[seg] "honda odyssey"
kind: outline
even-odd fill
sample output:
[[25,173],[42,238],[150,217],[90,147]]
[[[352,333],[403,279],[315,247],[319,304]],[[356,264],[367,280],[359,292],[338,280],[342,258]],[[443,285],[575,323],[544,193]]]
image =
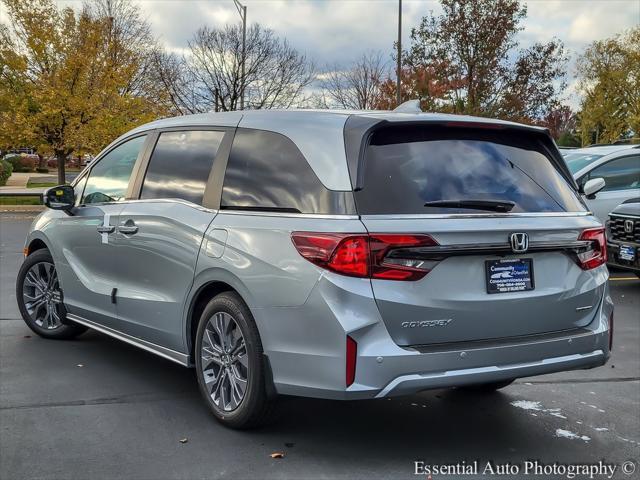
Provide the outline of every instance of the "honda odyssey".
[[69,339],[91,328],[195,370],[202,395],[215,416],[226,425],[241,429],[267,420],[279,394],[344,400],[379,398],[450,386],[495,390],[523,377],[603,365],[609,358],[614,307],[608,291],[607,250],[603,225],[587,210],[580,190],[547,130],[503,121],[441,114],[296,110],[213,113],[164,119],[136,128],[113,142],[68,186],[53,187],[44,194],[48,209],[35,220],[26,238],[25,258],[17,280],[17,299],[25,323],[43,338]]

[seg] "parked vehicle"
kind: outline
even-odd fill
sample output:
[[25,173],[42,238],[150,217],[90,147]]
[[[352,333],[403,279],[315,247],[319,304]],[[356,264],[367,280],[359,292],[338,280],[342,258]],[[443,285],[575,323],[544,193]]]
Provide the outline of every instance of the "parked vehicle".
[[25,259],[17,280],[17,298],[24,320],[39,336],[70,339],[89,327],[196,370],[200,391],[215,416],[226,425],[245,428],[266,421],[279,394],[338,399],[380,398],[447,386],[495,390],[523,377],[603,365],[609,357],[614,308],[608,291],[604,226],[588,212],[569,170],[546,130],[503,121],[447,115],[384,112],[248,111],[185,116],[146,124],[115,140],[71,185],[52,188],[44,195],[48,209],[35,220],[25,241]]
[[565,159],[579,186],[584,192],[587,182],[599,179],[604,179],[604,185],[600,190],[586,196],[586,203],[590,210],[604,223],[613,209],[626,200],[640,195],[640,145],[614,145],[614,146],[592,147],[578,150],[566,155]]
[[607,225],[608,255],[610,265],[627,270],[633,271],[636,275],[640,276],[640,198],[636,198],[628,200],[616,208],[610,213]]

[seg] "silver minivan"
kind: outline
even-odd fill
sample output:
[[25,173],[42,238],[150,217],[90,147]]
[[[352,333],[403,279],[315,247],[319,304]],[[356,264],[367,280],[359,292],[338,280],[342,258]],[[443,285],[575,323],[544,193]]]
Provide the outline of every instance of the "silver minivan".
[[44,194],[48,209],[35,220],[26,239],[25,258],[17,280],[17,299],[26,325],[43,337],[65,340],[91,328],[188,367],[195,367],[200,389],[213,414],[223,423],[237,428],[255,426],[270,418],[279,394],[338,399],[367,399],[409,394],[429,389],[455,387],[492,391],[523,377],[603,365],[610,355],[614,308],[608,291],[607,250],[603,225],[587,210],[580,190],[546,129],[482,118],[418,113],[292,110],[215,113],[165,119],[136,128],[109,145],[71,185],[52,188]]

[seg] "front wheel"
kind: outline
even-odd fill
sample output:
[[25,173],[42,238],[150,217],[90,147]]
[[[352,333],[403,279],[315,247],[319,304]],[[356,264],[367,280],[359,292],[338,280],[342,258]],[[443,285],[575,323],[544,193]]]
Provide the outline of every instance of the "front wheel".
[[222,423],[233,428],[243,429],[259,426],[272,420],[275,409],[275,400],[267,394],[267,379],[265,362],[260,337],[251,312],[239,296],[233,292],[225,292],[213,298],[205,308],[200,319],[195,342],[195,354],[197,377],[201,393],[216,418]]
[[28,327],[38,335],[46,338],[61,339],[67,339],[72,338],[86,331],[86,327],[74,324],[65,324],[66,312],[63,303],[63,296],[54,262],[50,252],[46,250],[38,250],[25,259],[19,271],[16,284],[16,296],[19,309],[24,320]]

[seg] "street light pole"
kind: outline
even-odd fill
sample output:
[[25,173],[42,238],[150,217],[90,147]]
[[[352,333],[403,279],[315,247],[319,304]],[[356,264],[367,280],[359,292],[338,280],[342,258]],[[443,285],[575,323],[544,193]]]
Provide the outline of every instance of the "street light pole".
[[397,50],[397,82],[396,97],[397,105],[400,105],[402,103],[401,92],[401,81],[402,71],[401,54],[402,50],[401,49],[402,21],[402,0],[399,0],[398,7],[398,27]]
[[234,0],[235,5],[241,18],[242,22],[243,35],[242,40],[242,50],[241,73],[240,87],[241,91],[240,104],[240,109],[244,111],[245,76],[246,50],[246,27],[247,7],[242,5],[238,0]]

